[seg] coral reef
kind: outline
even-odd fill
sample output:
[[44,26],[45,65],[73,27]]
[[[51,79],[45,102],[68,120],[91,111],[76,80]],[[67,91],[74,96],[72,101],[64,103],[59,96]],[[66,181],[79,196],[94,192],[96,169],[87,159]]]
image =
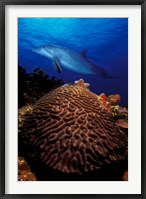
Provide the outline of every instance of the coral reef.
[[23,126],[23,121],[25,120],[25,116],[26,114],[30,114],[32,110],[32,106],[28,105],[26,106],[21,107],[18,111],[18,126],[19,128]]
[[56,80],[55,77],[49,78],[49,77],[42,69],[38,68],[34,69],[35,70],[31,73],[30,74],[26,73],[26,70],[20,66],[18,66],[18,83],[19,81],[18,88],[18,94],[19,92],[18,99],[18,108],[22,108],[21,107],[29,104],[30,105],[34,104],[39,98],[53,89],[58,87],[64,84],[63,80]]
[[128,129],[128,124],[125,120],[121,119],[120,119],[116,121],[116,124],[122,128],[124,128]]
[[[121,96],[120,98],[120,95],[116,94],[114,95],[110,95],[107,97],[105,93],[101,93],[98,97],[98,99],[100,102],[101,106],[106,108],[109,112],[111,112],[112,115],[115,120],[123,119],[124,121],[128,123],[128,107],[124,106],[126,107],[120,107],[119,105]],[[119,123],[118,124],[119,126]]]
[[114,106],[112,106],[111,105],[110,110],[114,119],[117,120],[122,119],[126,121],[124,122],[128,122],[128,112],[127,108],[123,107],[121,107],[118,105]]
[[19,156],[23,156],[23,145],[21,137],[22,137],[22,133],[21,128],[23,125],[23,123],[25,120],[26,115],[31,113],[32,111],[32,106],[28,105],[24,106],[19,109],[18,110],[18,154]]
[[116,122],[116,123],[121,129],[121,130],[125,132],[128,137],[128,121],[125,119],[118,119]]
[[120,101],[120,95],[119,94],[115,94],[113,95],[109,95],[107,98],[107,100],[111,106],[114,106],[119,105]]
[[82,79],[80,79],[75,81],[74,80],[74,84],[79,85],[84,88],[89,88],[90,84],[88,83],[84,83],[86,82]]
[[128,181],[128,170],[126,170],[123,175],[122,178],[123,181]]
[[86,173],[101,169],[106,165],[115,164],[128,159],[128,140],[126,134],[119,128],[107,107],[102,106],[98,96],[91,92],[87,89],[88,85],[83,80],[79,80],[73,85],[66,85],[53,90],[44,96],[35,103],[33,107],[32,112],[28,115],[26,117],[22,127],[22,137],[25,147],[27,158],[34,162],[45,166],[49,170],[54,171],[58,171],[62,173],[82,175]]
[[27,163],[23,157],[18,157],[18,181],[35,181],[37,180],[35,174],[31,172],[30,168]]

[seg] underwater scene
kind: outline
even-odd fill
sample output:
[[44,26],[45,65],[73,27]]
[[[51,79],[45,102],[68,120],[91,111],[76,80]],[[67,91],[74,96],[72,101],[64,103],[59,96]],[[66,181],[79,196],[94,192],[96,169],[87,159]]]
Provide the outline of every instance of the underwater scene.
[[128,18],[18,18],[18,181],[128,181]]

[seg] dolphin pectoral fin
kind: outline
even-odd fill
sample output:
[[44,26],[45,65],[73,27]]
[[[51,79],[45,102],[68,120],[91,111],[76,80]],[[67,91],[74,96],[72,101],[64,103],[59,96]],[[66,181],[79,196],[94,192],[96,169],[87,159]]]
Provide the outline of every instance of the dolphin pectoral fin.
[[62,72],[61,65],[61,64],[58,58],[56,57],[54,57],[52,64],[54,67],[58,72],[59,73],[61,73]]
[[58,73],[61,73],[62,71],[59,65],[54,61],[53,60],[52,64],[55,69],[55,71],[56,69]]

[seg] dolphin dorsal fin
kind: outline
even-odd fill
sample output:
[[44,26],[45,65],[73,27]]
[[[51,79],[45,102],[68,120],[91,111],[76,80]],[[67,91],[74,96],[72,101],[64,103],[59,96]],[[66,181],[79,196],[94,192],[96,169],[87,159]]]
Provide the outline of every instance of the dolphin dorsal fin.
[[87,57],[87,50],[85,50],[87,49],[83,50],[79,53],[84,57]]

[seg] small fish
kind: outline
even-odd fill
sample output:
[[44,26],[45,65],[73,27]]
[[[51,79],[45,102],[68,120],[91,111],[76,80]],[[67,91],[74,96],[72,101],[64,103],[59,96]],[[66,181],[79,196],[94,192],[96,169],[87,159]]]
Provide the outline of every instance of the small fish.
[[97,75],[102,78],[120,78],[109,74],[101,67],[94,63],[86,57],[86,51],[82,51],[81,53],[78,53],[74,51],[67,48],[55,45],[48,45],[46,46],[42,46],[31,50],[34,52],[41,55],[46,57],[51,60],[52,60],[52,64],[56,70],[60,73],[62,72],[62,68],[65,68],[73,71],[76,72],[84,74],[93,74]]

